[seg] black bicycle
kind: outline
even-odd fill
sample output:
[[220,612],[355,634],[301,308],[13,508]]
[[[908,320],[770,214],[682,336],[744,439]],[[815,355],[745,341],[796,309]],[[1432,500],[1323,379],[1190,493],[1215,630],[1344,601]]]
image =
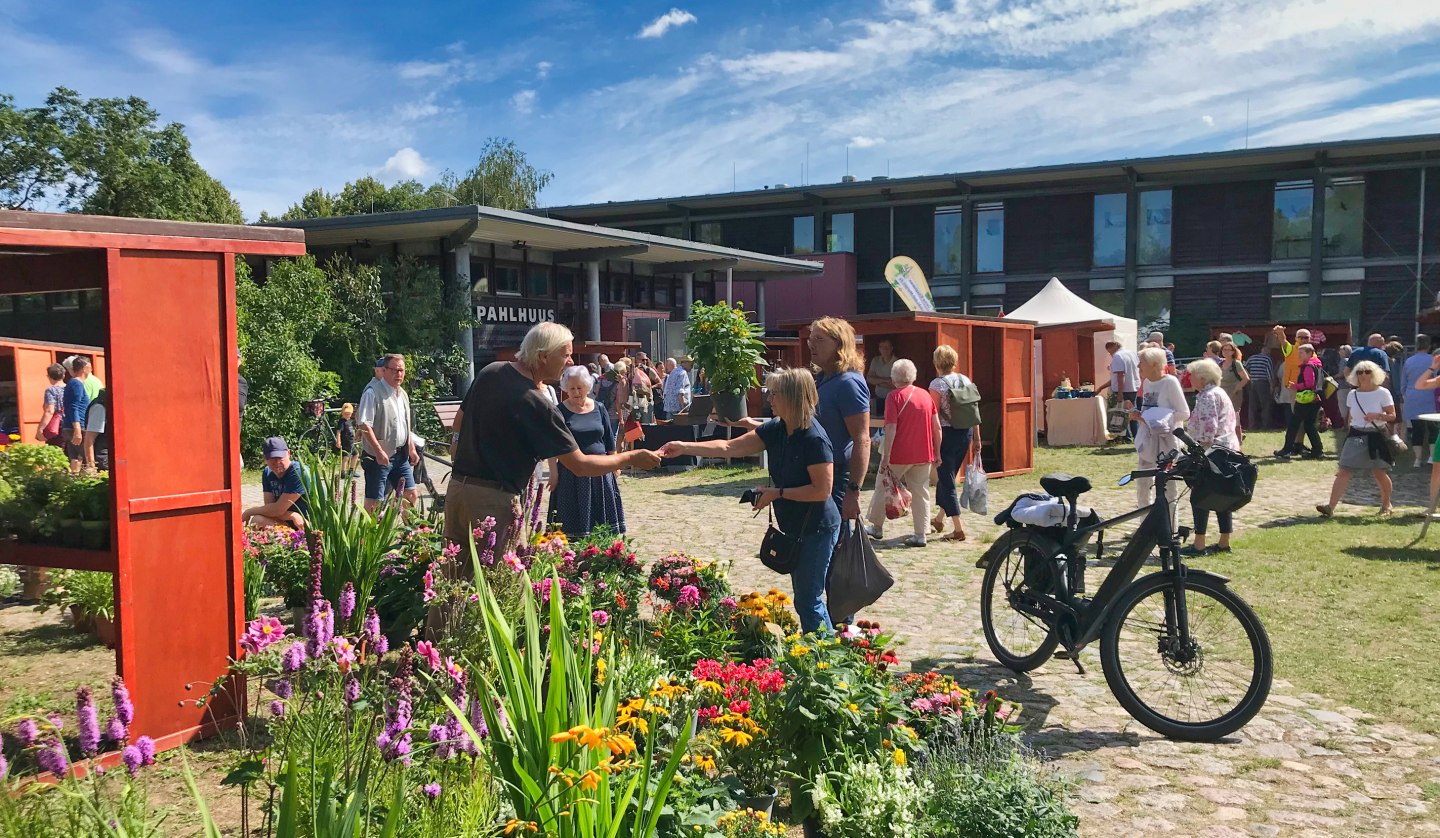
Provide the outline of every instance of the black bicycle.
[[315,457],[327,457],[337,452],[335,432],[327,419],[326,413],[339,413],[339,408],[327,408],[325,397],[320,397],[302,402],[302,407],[306,415],[311,418],[312,424],[300,434],[297,444],[300,449]]
[[[1032,526],[1013,524],[979,560],[986,569],[981,592],[981,620],[989,647],[1001,664],[1020,674],[1040,666],[1061,647],[1083,675],[1080,651],[1098,638],[1103,672],[1114,697],[1138,722],[1168,738],[1190,741],[1213,741],[1239,730],[1259,711],[1268,697],[1274,669],[1267,633],[1251,608],[1229,588],[1227,577],[1184,565],[1178,543],[1190,535],[1186,527],[1174,532],[1166,486],[1176,480],[1200,486],[1217,466],[1182,430],[1174,432],[1187,449],[1161,455],[1156,468],[1132,471],[1119,484],[1149,476],[1155,480],[1155,503],[1103,522],[1076,502],[1091,486],[1089,479],[1061,474],[1042,476],[1041,487],[1065,505],[1064,525]],[[1085,597],[1086,550],[1093,535],[1096,560],[1104,556],[1104,530],[1142,516],[1143,520],[1093,597]],[[1137,574],[1158,547],[1160,570],[1137,579]],[[1241,455],[1223,453],[1244,462],[1251,490],[1255,474]]]

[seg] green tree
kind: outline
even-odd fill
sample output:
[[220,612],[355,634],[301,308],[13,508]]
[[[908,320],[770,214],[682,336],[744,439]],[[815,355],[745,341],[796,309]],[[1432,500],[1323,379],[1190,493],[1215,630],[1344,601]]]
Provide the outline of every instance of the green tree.
[[[475,166],[446,189],[462,201],[481,204],[499,209],[520,210],[536,207],[538,200],[538,193],[553,180],[553,172],[536,168],[512,139],[492,137],[486,140]],[[441,175],[441,185],[447,183],[447,174],[453,180],[454,176],[447,171]]]
[[241,437],[242,449],[252,457],[258,454],[266,437],[280,434],[293,443],[309,421],[302,413],[302,402],[323,395],[333,395],[339,391],[339,376],[322,368],[311,343],[330,323],[336,309],[326,273],[308,256],[272,262],[266,282],[257,285],[244,261],[237,261],[237,316],[238,338],[243,360],[242,371],[250,386]]
[[73,177],[67,181],[66,201],[81,211],[94,214],[239,224],[245,219],[230,193],[194,161],[188,139],[179,123],[158,124],[159,114],[139,97],[82,99],[73,91],[58,87],[46,101],[53,108],[65,137],[62,147]]
[[12,96],[0,93],[0,209],[26,209],[44,201],[49,194],[63,185],[68,171],[62,148],[64,136],[52,106],[17,110]]

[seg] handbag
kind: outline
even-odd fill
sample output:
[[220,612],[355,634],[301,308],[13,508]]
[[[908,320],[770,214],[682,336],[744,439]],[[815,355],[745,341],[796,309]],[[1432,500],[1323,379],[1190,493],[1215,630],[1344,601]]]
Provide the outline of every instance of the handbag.
[[[1369,423],[1379,431],[1392,459],[1392,463],[1397,462],[1408,452],[1409,447],[1406,441],[1398,434],[1386,431],[1388,426],[1382,423],[1378,424],[1372,421]],[[1360,401],[1359,389],[1351,391],[1357,407],[1363,415],[1365,411]]]
[[847,617],[872,604],[894,585],[894,577],[879,560],[870,538],[861,525],[842,526],[842,533],[833,553],[827,583],[826,599],[827,607],[838,617]]
[[47,441],[60,435],[63,417],[61,411],[57,409],[43,428],[42,435]]
[[[769,522],[760,548],[759,557],[763,565],[779,574],[791,574],[800,561],[804,540],[803,534],[816,507],[813,503],[807,512],[801,528],[801,534],[787,534],[774,525],[773,502],[767,508]],[[782,454],[782,460],[788,453],[788,442]]]
[[885,512],[888,520],[896,520],[909,514],[913,498],[911,492],[902,484],[898,481],[888,465],[883,467],[880,474],[885,503]]

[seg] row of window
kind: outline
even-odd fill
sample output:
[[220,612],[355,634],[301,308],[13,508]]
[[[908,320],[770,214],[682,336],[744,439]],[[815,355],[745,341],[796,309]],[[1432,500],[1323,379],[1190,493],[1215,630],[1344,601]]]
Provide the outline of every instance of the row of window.
[[[547,265],[518,265],[484,261],[471,261],[472,299],[478,305],[482,299],[495,295],[575,301],[578,295],[578,286],[584,281],[582,272],[569,268],[557,268]],[[630,276],[626,273],[601,273],[601,297],[605,304],[625,305],[648,308],[666,309],[681,304],[680,280],[666,277]],[[694,286],[697,299],[713,285],[697,280]]]
[[14,295],[0,295],[0,314],[39,314],[51,311],[60,311],[99,310],[104,303],[100,289],[88,289],[81,291],[71,291]]

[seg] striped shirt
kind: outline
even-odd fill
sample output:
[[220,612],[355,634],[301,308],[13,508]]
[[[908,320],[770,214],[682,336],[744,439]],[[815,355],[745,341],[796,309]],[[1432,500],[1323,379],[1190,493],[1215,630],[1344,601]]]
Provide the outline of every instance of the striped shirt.
[[1244,364],[1246,371],[1253,380],[1269,381],[1273,375],[1273,362],[1269,355],[1263,351],[1256,353],[1245,359]]

